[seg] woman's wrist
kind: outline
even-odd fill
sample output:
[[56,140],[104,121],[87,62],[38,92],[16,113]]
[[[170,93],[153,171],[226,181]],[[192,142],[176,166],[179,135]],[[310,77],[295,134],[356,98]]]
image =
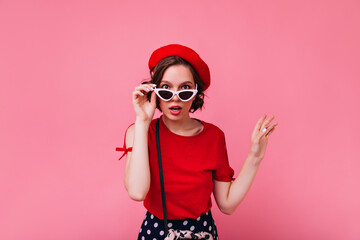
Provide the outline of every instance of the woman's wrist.
[[249,152],[247,158],[247,162],[252,163],[250,164],[256,167],[258,167],[260,164],[262,160],[261,158],[257,157],[251,152]]
[[144,127],[144,128],[148,129],[151,122],[151,121],[152,120],[148,121],[138,118],[136,118],[135,122],[135,126],[142,128]]

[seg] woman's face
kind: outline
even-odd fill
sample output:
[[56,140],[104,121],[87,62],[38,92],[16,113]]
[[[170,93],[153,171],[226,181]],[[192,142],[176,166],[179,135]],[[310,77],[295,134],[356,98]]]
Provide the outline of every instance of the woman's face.
[[[188,67],[183,65],[174,65],[167,68],[164,73],[163,77],[160,83],[159,88],[163,88],[168,89],[175,91],[179,91],[185,89],[195,89],[195,82],[193,78],[192,74]],[[168,118],[172,120],[179,120],[189,115],[189,111],[194,100],[195,96],[190,100],[186,102],[184,102],[179,99],[176,94],[170,101],[164,101],[159,98],[159,104],[162,111],[164,115]]]

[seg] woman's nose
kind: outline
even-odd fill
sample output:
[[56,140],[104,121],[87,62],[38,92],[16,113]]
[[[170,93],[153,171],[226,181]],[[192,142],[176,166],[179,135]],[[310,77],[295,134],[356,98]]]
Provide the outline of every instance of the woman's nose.
[[170,100],[175,101],[180,101],[180,100],[177,94],[174,94],[173,98]]

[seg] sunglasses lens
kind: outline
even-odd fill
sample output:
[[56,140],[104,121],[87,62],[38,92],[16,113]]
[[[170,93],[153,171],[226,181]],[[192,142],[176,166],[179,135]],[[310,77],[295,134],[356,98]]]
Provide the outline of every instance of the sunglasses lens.
[[193,92],[189,91],[182,91],[184,92],[179,93],[179,97],[184,100],[187,100],[191,98],[193,94]]
[[160,90],[158,93],[162,98],[167,100],[171,99],[172,95],[173,95],[170,91],[164,90]]

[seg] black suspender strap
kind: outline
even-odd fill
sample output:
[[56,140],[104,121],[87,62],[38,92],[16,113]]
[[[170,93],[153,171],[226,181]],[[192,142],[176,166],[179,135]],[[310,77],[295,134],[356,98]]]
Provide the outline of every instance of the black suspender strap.
[[161,187],[162,201],[163,210],[164,220],[165,235],[166,237],[168,233],[167,218],[166,210],[165,197],[164,183],[163,174],[162,163],[160,147],[159,128],[159,119],[161,118],[158,118],[156,124],[156,137],[157,151],[159,168],[160,178]]

